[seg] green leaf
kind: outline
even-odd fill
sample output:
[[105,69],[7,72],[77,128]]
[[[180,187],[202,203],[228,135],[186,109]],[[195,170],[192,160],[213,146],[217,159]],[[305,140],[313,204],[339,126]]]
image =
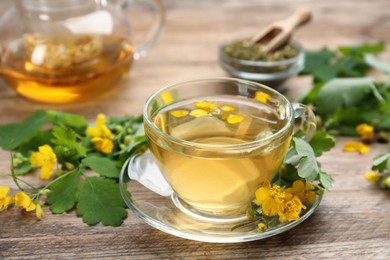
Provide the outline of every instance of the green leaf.
[[364,56],[365,62],[373,68],[384,72],[390,74],[390,63],[385,62],[381,60],[376,56],[372,54],[365,54]]
[[40,130],[35,132],[35,134],[28,139],[26,140],[19,146],[18,151],[19,152],[26,156],[29,156],[30,151],[37,151],[39,146],[41,146],[47,144],[51,146],[52,146],[52,144],[51,140],[53,137],[51,133],[52,132]]
[[387,170],[390,174],[390,153],[385,153],[387,154],[382,154],[380,155],[375,158],[374,159],[372,163],[372,170],[376,170],[379,172],[383,172]]
[[365,44],[353,47],[345,46],[340,47],[339,46],[338,51],[344,55],[350,55],[361,56],[365,54],[366,53],[372,53],[376,54],[384,51],[385,47],[385,46],[384,42],[377,42],[379,43],[369,44]]
[[94,171],[98,173],[103,176],[111,178],[119,178],[120,170],[120,169],[116,167],[116,162],[108,158],[102,157],[89,156],[82,160],[82,164],[90,168]]
[[326,188],[324,189],[329,190],[332,186],[333,180],[332,178],[328,173],[324,172],[320,172],[319,175],[319,181],[323,188]]
[[315,179],[320,171],[316,159],[315,154],[311,146],[305,141],[301,139],[295,138],[293,138],[294,146],[298,154],[302,156],[301,160],[300,160],[297,168],[299,176],[306,179],[306,180],[311,181],[315,180]]
[[59,124],[57,123],[67,126],[77,128],[85,128],[88,124],[87,120],[83,116],[79,115],[61,112],[56,111],[52,110],[48,110],[47,112],[47,116],[50,121],[54,124]]
[[333,57],[335,56],[335,53],[326,48],[321,49],[323,50],[317,51],[308,51],[305,56],[305,66],[303,72],[302,70],[302,74],[309,74],[314,72],[319,69],[323,68],[323,67],[328,65]]
[[12,150],[16,148],[23,142],[30,137],[37,131],[40,129],[48,122],[46,116],[46,112],[42,110],[39,110],[30,115],[29,117],[20,123],[13,123],[1,126],[0,127],[0,146],[5,150]]
[[79,190],[77,208],[77,214],[82,217],[83,221],[89,225],[94,225],[100,222],[106,226],[118,226],[123,223],[123,219],[127,217],[126,206],[120,194],[118,184],[112,180],[101,177],[86,177],[86,178]]
[[68,127],[55,125],[53,128],[52,133],[54,137],[51,141],[55,144],[57,145],[66,147],[70,152],[71,154],[74,150],[80,158],[81,157],[85,156],[87,152],[86,148],[81,146],[77,141],[77,135],[72,129]]
[[324,132],[318,131],[317,131],[309,142],[309,143],[312,148],[314,152],[316,157],[320,157],[323,153],[328,151],[335,146],[335,141],[334,137]]
[[29,161],[26,161],[21,164],[19,165],[18,166],[15,170],[15,174],[18,175],[22,175],[28,173],[33,169],[36,167],[32,165]]
[[60,177],[57,177],[57,179],[54,183],[49,186],[50,192],[48,193],[46,203],[50,204],[50,208],[53,213],[62,213],[71,209],[75,206],[76,200],[76,195],[79,183],[78,180],[78,170],[73,170]]
[[369,78],[338,78],[332,80],[328,82],[319,90],[316,102],[315,103],[317,110],[320,114],[331,114],[335,113],[339,109],[348,108],[354,106],[358,106],[364,103],[365,99],[370,95],[376,95],[377,91],[375,86],[373,80]]

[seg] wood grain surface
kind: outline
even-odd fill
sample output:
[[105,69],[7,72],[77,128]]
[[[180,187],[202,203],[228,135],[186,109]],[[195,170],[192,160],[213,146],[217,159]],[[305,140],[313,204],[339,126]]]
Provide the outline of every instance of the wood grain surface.
[[[335,149],[321,157],[323,168],[332,174],[335,181],[332,191],[327,193],[316,212],[302,224],[286,232],[270,238],[253,242],[229,244],[202,243],[175,237],[159,231],[145,224],[131,212],[121,227],[86,226],[73,210],[66,214],[52,215],[45,206],[45,218],[41,221],[15,207],[0,213],[0,259],[62,259],[66,258],[171,259],[390,259],[390,193],[379,189],[365,181],[363,175],[369,168],[372,158],[387,149],[383,144],[374,144],[371,151],[365,155],[341,152],[343,144],[352,138],[338,137]],[[325,1],[239,0],[165,0],[167,19],[165,32],[158,43],[147,56],[137,61],[117,92],[103,99],[68,105],[49,105],[32,102],[19,96],[11,89],[0,82],[0,124],[20,121],[36,109],[52,109],[83,114],[92,121],[100,111],[108,116],[120,116],[126,114],[139,114],[146,98],[154,91],[166,85],[195,78],[227,76],[218,64],[217,53],[218,44],[223,40],[235,35],[256,32],[269,23],[287,17],[300,5],[307,5],[313,10],[313,20],[294,35],[308,49],[317,49],[326,46],[334,48],[340,45],[352,45],[385,40],[387,50],[381,57],[390,62],[390,0],[329,0]],[[310,77],[297,77],[286,82],[281,90],[290,98],[300,96],[311,87]],[[0,151],[0,172],[9,173],[9,153]],[[15,188],[9,178],[0,177],[0,185],[10,185]],[[0,13],[4,11],[9,1],[0,0]],[[30,180],[37,178],[31,175]]]

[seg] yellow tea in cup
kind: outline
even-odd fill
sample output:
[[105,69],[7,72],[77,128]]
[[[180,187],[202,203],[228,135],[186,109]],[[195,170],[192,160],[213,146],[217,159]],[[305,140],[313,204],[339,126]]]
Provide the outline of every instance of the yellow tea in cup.
[[[271,179],[281,164],[288,148],[291,135],[291,129],[275,142],[271,137],[281,130],[288,122],[288,117],[282,117],[267,105],[254,98],[238,96],[212,95],[183,100],[175,103],[169,104],[157,112],[150,120],[160,132],[170,136],[170,140],[153,135],[150,128],[146,124],[146,133],[150,140],[150,148],[163,174],[183,204],[195,211],[203,214],[217,216],[236,216],[243,215],[254,195],[257,188],[261,186],[265,179]],[[255,145],[247,145],[260,140],[264,141]]]
[[210,223],[225,223],[237,221],[245,217],[246,210],[255,196],[255,192],[266,179],[270,181],[278,171],[288,150],[296,118],[301,118],[305,129],[309,134],[315,124],[315,117],[309,108],[303,105],[290,103],[286,97],[271,88],[251,81],[229,78],[213,78],[180,83],[158,90],[146,102],[143,113],[145,133],[151,151],[160,171],[173,190],[172,201],[176,208],[193,218]]

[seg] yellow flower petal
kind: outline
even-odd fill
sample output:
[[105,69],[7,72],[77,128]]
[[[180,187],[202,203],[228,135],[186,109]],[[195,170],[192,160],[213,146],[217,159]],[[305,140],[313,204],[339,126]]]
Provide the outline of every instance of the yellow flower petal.
[[257,91],[255,95],[255,99],[260,102],[263,103],[267,103],[271,98],[271,96],[270,95],[265,93],[261,91]]
[[36,206],[29,196],[25,193],[24,192],[20,192],[15,195],[15,205],[23,207],[26,211],[32,211],[36,209]]
[[294,196],[291,200],[286,201],[285,203],[281,204],[280,205],[278,212],[279,217],[279,221],[283,223],[284,222],[290,221],[297,220],[300,218],[300,214],[302,209],[306,209],[306,206],[302,204],[302,203],[298,196]]
[[96,126],[99,128],[103,126],[105,124],[106,118],[104,114],[98,114],[97,119],[95,122]]
[[229,105],[225,105],[225,106],[220,107],[221,110],[227,112],[231,112],[235,111],[235,107]]
[[374,183],[379,181],[380,180],[380,176],[377,172],[373,171],[369,171],[367,172],[366,172],[364,176],[367,181],[370,182]]
[[99,137],[100,136],[100,132],[98,128],[92,127],[88,127],[86,131],[86,135],[89,136]]
[[279,203],[278,203],[272,198],[267,198],[262,204],[262,211],[264,215],[269,216],[273,216],[277,214],[279,209]]
[[111,138],[113,135],[111,131],[107,126],[103,125],[100,129],[101,133],[100,137],[105,138]]
[[196,108],[208,111],[208,112],[215,111],[217,109],[218,105],[218,103],[205,101],[201,101],[203,102],[195,102],[194,105]]
[[244,117],[240,115],[229,115],[227,119],[227,122],[230,124],[236,124],[242,122],[244,119]]
[[43,145],[38,148],[39,151],[37,152],[32,153],[30,160],[31,164],[36,165],[34,166],[43,167],[41,168],[40,177],[43,179],[49,179],[52,174],[54,170],[54,167],[57,161],[57,158],[52,148],[48,145]]
[[375,136],[374,127],[371,126],[365,123],[361,123],[363,124],[360,124],[356,127],[356,131],[361,137],[363,141],[369,141],[373,140]]
[[359,152],[361,154],[365,154],[369,152],[370,151],[370,147],[360,142],[351,142],[353,141],[345,143],[344,148],[343,146],[343,151],[348,152]]
[[4,187],[0,186],[0,199],[4,199],[6,196],[10,188],[7,186]]
[[15,200],[14,196],[6,196],[3,200],[3,205],[0,205],[0,210],[3,206],[4,209],[7,209],[9,205],[15,202]]
[[49,179],[54,171],[54,165],[50,164],[51,165],[47,164],[41,167],[40,173],[40,177],[42,180],[46,180]]
[[195,109],[191,111],[190,114],[191,116],[196,117],[202,117],[208,115],[208,112],[206,110],[200,109]]
[[114,144],[111,139],[103,138],[99,137],[95,137],[90,141],[95,144],[95,149],[103,153],[108,154],[112,153],[114,146]]
[[170,111],[170,114],[173,116],[178,118],[183,117],[189,114],[190,113],[186,110],[176,110],[174,111]]
[[35,152],[31,154],[30,159],[30,163],[36,166],[40,166],[44,164],[44,157],[42,153],[38,152]]
[[260,187],[260,188],[256,190],[255,195],[255,203],[260,206],[263,202],[271,196],[270,193],[270,188],[266,187]]
[[164,104],[166,104],[166,105],[171,103],[173,102],[173,98],[171,94],[172,93],[170,93],[166,91],[164,92],[162,92],[160,96],[161,96],[162,99]]

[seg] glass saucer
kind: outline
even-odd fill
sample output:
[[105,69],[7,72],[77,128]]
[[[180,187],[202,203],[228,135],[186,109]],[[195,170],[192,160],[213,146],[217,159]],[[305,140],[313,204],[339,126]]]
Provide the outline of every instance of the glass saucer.
[[120,189],[122,197],[129,208],[140,218],[145,222],[153,227],[170,234],[187,239],[205,242],[222,243],[230,243],[251,241],[262,239],[276,235],[286,231],[296,226],[304,221],[313,213],[320,203],[322,195],[317,196],[316,201],[304,211],[299,220],[270,227],[263,233],[258,232],[256,223],[230,231],[232,227],[241,223],[248,221],[245,216],[228,221],[213,221],[196,217],[183,210],[178,203],[176,195],[169,187],[162,190],[156,190],[147,183],[148,189],[138,181],[144,182],[143,180],[134,181],[146,175],[155,177],[162,186],[167,185],[163,179],[156,165],[150,152],[148,151],[140,155],[135,155],[129,158],[123,167],[120,176]]

